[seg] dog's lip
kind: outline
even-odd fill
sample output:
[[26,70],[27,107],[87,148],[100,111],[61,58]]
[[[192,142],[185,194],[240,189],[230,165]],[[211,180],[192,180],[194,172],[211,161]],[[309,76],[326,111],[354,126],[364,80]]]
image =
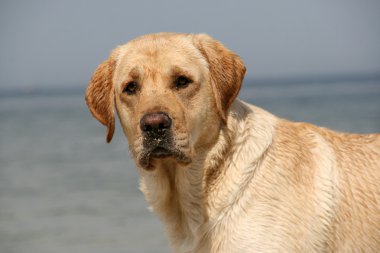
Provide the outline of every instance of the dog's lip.
[[157,146],[159,147],[154,148],[150,153],[150,156],[153,158],[165,158],[173,155],[173,153],[169,150],[163,147]]
[[157,146],[152,149],[148,151],[143,152],[139,157],[139,164],[142,168],[149,169],[147,170],[152,169],[152,164],[153,166],[152,160],[156,160],[164,159],[170,157],[175,158],[179,164],[185,165],[191,163],[192,161],[191,157],[182,151],[174,148],[159,146]]

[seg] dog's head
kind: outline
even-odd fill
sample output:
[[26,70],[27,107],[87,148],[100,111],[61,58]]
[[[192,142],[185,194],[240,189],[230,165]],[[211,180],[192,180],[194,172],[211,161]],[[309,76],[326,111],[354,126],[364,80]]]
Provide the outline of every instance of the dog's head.
[[171,159],[180,164],[187,164],[191,162],[198,149],[206,148],[213,143],[218,135],[221,125],[226,122],[227,111],[239,92],[245,71],[244,65],[240,58],[217,41],[206,35],[193,35],[166,33],[161,33],[139,37],[122,46],[117,47],[111,54],[109,58],[98,66],[88,86],[86,96],[87,104],[94,117],[107,127],[107,142],[111,141],[114,131],[114,107],[117,110],[121,124],[126,135],[133,155],[140,167],[147,169],[153,169],[157,163],[167,159]]

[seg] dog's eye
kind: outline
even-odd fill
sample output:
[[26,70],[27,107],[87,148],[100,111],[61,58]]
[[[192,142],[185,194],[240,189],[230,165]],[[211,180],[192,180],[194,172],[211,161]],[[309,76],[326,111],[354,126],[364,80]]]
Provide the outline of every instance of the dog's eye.
[[128,84],[124,87],[123,92],[129,94],[127,95],[131,95],[135,94],[138,88],[138,86],[137,82],[132,81],[128,83],[126,83]]
[[188,86],[192,81],[188,78],[184,76],[179,76],[175,81],[175,88],[178,89],[184,88]]

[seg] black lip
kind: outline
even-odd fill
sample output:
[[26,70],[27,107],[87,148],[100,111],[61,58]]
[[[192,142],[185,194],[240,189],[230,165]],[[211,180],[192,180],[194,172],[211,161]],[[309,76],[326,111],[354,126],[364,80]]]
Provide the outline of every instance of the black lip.
[[172,152],[171,153],[168,149],[161,147],[156,147],[156,148],[152,150],[150,156],[151,154],[151,157],[159,158],[163,158],[168,157],[173,155]]
[[146,151],[142,153],[139,159],[139,163],[141,167],[146,169],[148,170],[153,168],[153,166],[151,160],[154,159],[163,159],[168,157],[172,157],[182,164],[189,164],[192,160],[192,159],[180,150],[173,148],[158,146],[149,151]]

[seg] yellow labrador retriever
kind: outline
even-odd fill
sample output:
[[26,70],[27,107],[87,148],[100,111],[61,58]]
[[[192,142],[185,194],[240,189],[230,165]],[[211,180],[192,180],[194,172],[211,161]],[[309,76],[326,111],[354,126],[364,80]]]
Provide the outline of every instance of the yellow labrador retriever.
[[107,127],[106,142],[111,141],[114,131],[115,107],[141,176],[141,188],[151,208],[165,224],[172,248],[176,252],[185,253],[304,252],[380,252],[380,135],[372,134],[362,135],[339,133],[304,123],[294,123],[279,118],[259,108],[236,99],[245,73],[245,66],[238,56],[207,35],[161,33],[140,37],[116,48],[107,60],[100,64],[93,76],[88,87],[86,97],[88,106],[94,117]]

